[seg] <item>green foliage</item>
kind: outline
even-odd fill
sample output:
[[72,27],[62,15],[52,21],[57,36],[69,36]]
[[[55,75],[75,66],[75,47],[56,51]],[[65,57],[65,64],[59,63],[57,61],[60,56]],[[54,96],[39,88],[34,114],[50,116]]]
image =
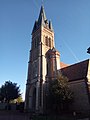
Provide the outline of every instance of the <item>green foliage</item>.
[[19,97],[20,96],[21,96],[19,87],[21,86],[17,86],[17,83],[13,83],[10,81],[6,81],[4,85],[1,86],[0,91],[0,101],[4,102],[8,102],[9,104],[10,101],[15,99]]
[[69,88],[68,82],[68,78],[60,74],[57,78],[57,79],[52,82],[50,86],[50,90],[53,97],[58,98],[59,102],[61,101],[62,102],[71,100],[73,97],[73,95]]
[[48,100],[50,104],[49,103],[50,106],[48,107],[52,108],[54,105],[54,108],[60,109],[64,109],[68,108],[69,103],[71,103],[73,99],[73,94],[71,90],[70,89],[68,82],[68,78],[64,76],[61,74],[57,77],[58,78],[52,81],[50,81],[49,86],[49,93]]
[[19,97],[13,100],[10,100],[10,103],[22,103],[23,101],[22,96],[19,96]]
[[24,102],[23,101],[23,100],[21,96],[17,98],[16,101],[18,103]]

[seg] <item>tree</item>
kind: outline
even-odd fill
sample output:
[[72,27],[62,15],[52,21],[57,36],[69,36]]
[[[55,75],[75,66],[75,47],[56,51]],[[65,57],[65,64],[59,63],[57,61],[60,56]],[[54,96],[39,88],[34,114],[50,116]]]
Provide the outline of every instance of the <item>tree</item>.
[[87,53],[89,53],[90,55],[90,47],[87,49]]
[[18,103],[22,103],[23,101],[22,97],[21,96],[17,98],[16,101]]
[[19,90],[20,86],[17,86],[17,83],[13,83],[10,81],[6,81],[4,85],[1,86],[0,91],[0,101],[6,102],[9,103],[10,101],[15,99],[21,96],[20,92],[20,88]]
[[10,103],[20,103],[24,102],[21,95],[20,97],[19,95],[19,97],[13,100],[10,100]]
[[50,108],[55,110],[56,112],[59,111],[63,110],[67,108],[68,108],[69,103],[71,103],[73,99],[73,92],[70,90],[68,82],[68,78],[64,76],[61,74],[55,79],[56,80],[50,81],[49,86],[49,97],[48,95],[49,100],[48,98],[50,104],[49,105]]

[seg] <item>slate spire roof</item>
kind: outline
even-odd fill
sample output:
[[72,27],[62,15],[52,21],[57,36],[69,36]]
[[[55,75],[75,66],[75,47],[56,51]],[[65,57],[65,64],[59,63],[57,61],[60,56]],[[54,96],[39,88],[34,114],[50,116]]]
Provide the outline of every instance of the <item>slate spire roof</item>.
[[39,20],[36,20],[34,24],[33,31],[31,32],[35,32],[40,26],[43,26],[51,30],[52,31],[53,31],[52,22],[51,21],[47,22],[49,21],[47,20],[44,8],[43,4],[41,7],[40,13],[38,19]]
[[40,14],[39,15],[38,22],[41,26],[42,22],[44,23],[44,21],[46,21],[47,20],[44,9],[44,6],[41,6]]

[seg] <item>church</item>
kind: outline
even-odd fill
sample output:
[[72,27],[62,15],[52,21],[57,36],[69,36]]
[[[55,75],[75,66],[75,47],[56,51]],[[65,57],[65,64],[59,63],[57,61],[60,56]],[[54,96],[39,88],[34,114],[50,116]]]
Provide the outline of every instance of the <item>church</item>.
[[[38,19],[35,21],[34,26],[32,32],[32,37],[30,55],[28,65],[28,71],[26,87],[25,104],[25,110],[35,112],[43,113],[45,104],[45,85],[47,84],[48,80],[52,80],[56,78],[58,70],[59,71],[61,71],[63,75],[68,77],[71,90],[74,92],[75,96],[73,104],[70,107],[71,110],[78,111],[84,110],[89,111],[90,109],[90,67],[90,61],[89,59],[73,65],[68,65],[61,62],[60,61],[60,53],[56,50],[55,46],[54,35],[54,30],[52,24],[52,22],[47,20],[45,12],[43,5],[42,5]],[[81,102],[82,100],[82,104]]]

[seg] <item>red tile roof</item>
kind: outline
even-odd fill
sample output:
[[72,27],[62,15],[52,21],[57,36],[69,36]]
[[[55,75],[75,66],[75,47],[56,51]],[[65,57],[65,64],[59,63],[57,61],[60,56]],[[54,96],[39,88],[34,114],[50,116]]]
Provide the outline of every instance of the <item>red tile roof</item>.
[[69,66],[69,65],[62,62],[60,62],[60,68],[64,68],[68,66]]
[[87,75],[88,67],[89,63],[89,59],[84,61],[83,61],[69,66],[61,69],[62,74],[68,77],[69,81],[75,80],[79,80],[86,77]]

